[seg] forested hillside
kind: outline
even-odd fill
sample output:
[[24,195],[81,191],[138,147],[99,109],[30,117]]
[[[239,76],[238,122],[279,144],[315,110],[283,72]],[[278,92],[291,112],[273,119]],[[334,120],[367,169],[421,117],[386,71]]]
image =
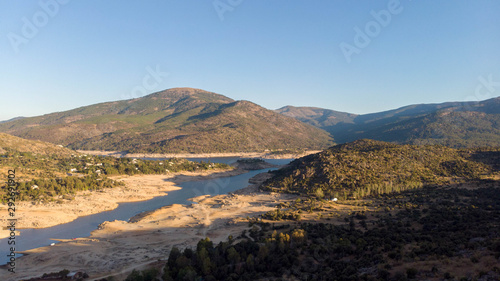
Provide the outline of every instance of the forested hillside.
[[319,153],[307,156],[293,161],[289,166],[273,172],[274,176],[263,184],[262,188],[268,191],[315,195],[319,197],[336,198],[363,197],[369,195],[396,192],[417,188],[427,185],[443,185],[485,178],[499,172],[492,165],[478,159],[479,155],[489,154],[491,158],[499,160],[500,149],[466,150],[458,150],[442,146],[428,146],[400,145],[378,141],[368,140],[361,140],[350,143],[334,146]]
[[328,133],[320,129],[274,112],[247,101],[236,101],[221,95],[197,89],[187,88],[174,88],[135,99],[98,104],[79,108],[72,110],[0,123],[0,131],[28,139],[44,141],[67,146],[74,149],[89,150],[102,150],[156,153],[247,152],[289,149],[293,150],[310,149],[324,149],[333,143]]
[[377,113],[358,115],[317,108],[303,107],[287,107],[282,108],[276,111],[327,131],[331,134],[337,143],[344,143],[366,138],[403,144],[439,144],[457,148],[466,147],[500,146],[500,97],[478,102],[451,102],[439,104],[424,104],[407,106],[397,109]]

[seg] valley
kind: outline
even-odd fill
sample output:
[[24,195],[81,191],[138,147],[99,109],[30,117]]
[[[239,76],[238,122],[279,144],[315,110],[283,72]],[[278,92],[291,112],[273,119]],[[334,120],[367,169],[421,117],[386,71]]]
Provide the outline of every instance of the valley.
[[[499,219],[500,147],[497,143],[498,98],[475,104],[457,103],[411,106],[378,114],[358,115],[317,108],[285,107],[274,112],[247,101],[236,101],[214,93],[190,88],[175,88],[131,100],[100,104],[38,117],[20,118],[0,124],[0,147],[0,171],[15,169],[18,182],[16,235],[23,236],[23,229],[41,229],[63,224],[91,215],[116,209],[120,204],[175,197],[177,193],[195,191],[191,199],[141,212],[128,220],[103,221],[85,237],[58,239],[55,245],[22,251],[16,266],[24,269],[17,277],[2,276],[3,280],[37,280],[77,272],[94,280],[198,280],[327,280],[333,273],[340,280],[409,280],[416,279],[437,280],[457,278],[498,278],[499,237],[496,231]],[[1,190],[2,201],[0,221],[8,223],[6,185]],[[268,163],[279,159],[294,160],[282,167]],[[216,162],[225,157],[240,159],[231,165]],[[233,179],[257,175],[247,182]],[[1,237],[9,237],[9,230],[3,229]]]
[[401,0],[373,1],[255,1],[233,0],[189,1],[89,1],[43,0],[35,1],[2,1],[0,20],[3,41],[0,56],[0,281],[500,281],[500,11],[500,1],[423,1]]

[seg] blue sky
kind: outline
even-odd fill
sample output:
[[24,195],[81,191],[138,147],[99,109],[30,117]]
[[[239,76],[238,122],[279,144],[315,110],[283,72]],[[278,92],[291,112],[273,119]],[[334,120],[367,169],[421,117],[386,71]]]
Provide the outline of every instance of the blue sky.
[[355,113],[367,113],[391,109],[410,104],[483,99],[500,96],[500,1],[402,1],[382,1],[222,0],[77,1],[65,0],[14,1],[0,0],[0,95],[1,101],[0,120],[21,116],[34,116],[102,102],[138,97],[144,94],[175,87],[192,87],[220,93],[236,100],[249,100],[272,110],[287,105],[320,107]]

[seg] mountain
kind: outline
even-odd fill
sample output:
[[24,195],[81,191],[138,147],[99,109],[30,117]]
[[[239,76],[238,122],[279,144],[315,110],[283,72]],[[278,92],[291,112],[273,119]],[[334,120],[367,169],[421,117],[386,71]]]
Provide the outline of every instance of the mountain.
[[369,195],[396,192],[417,188],[427,185],[442,185],[477,180],[486,176],[493,176],[498,173],[498,166],[494,164],[500,159],[500,149],[496,148],[477,150],[459,150],[443,146],[430,146],[400,145],[386,142],[362,139],[352,142],[334,146],[319,153],[306,156],[295,160],[285,167],[277,171],[273,171],[274,176],[261,185],[266,190],[277,192],[283,192],[305,194],[321,197],[325,196],[330,197],[345,198],[352,196],[357,198]]
[[329,132],[338,143],[344,143],[365,138],[400,143],[423,144],[441,144],[454,147],[468,147],[500,145],[500,99],[499,97],[479,102],[451,102],[439,104],[428,104],[412,105],[393,110],[370,114],[358,115],[317,108],[301,107],[285,107],[275,111],[325,130]]
[[44,155],[71,156],[69,155],[79,154],[72,150],[53,144],[40,141],[36,141],[23,139],[18,137],[9,135],[4,133],[0,133],[0,154],[3,154],[7,152],[16,152],[37,154]]
[[0,121],[0,123],[2,123],[18,120],[26,118],[21,116],[19,117],[15,117],[8,120]]
[[296,120],[271,111],[248,101],[235,101],[219,94],[191,88],[174,88],[135,99],[97,104],[66,111],[12,121],[0,124],[0,131],[29,139],[36,139],[67,146],[74,149],[95,150],[115,150],[135,152],[156,153],[189,152],[197,153],[206,152],[228,152],[259,151],[279,149],[313,149],[324,148],[331,144],[331,137],[324,131]]
[[302,107],[287,106],[280,108],[275,111],[286,116],[292,117],[297,119],[301,121],[326,130],[340,123],[345,123],[349,124],[354,122],[354,120],[358,115],[354,114],[325,109],[314,107]]

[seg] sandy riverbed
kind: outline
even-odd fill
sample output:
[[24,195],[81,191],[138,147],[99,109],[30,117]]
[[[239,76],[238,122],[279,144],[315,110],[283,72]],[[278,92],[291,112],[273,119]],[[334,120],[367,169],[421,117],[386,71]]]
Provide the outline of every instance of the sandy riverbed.
[[[110,188],[97,192],[86,191],[77,193],[74,200],[64,200],[64,203],[60,204],[54,202],[45,204],[33,204],[30,202],[17,202],[16,207],[15,218],[17,219],[16,228],[43,228],[65,223],[71,222],[79,217],[99,213],[117,208],[119,203],[124,202],[130,202],[148,200],[155,197],[165,195],[170,191],[180,189],[174,182],[192,181],[210,178],[231,176],[240,174],[246,172],[242,170],[209,170],[209,171],[173,173],[169,175],[152,175],[122,176],[110,177],[116,180],[123,181],[126,187]],[[8,218],[7,205],[3,204],[0,207],[0,224],[6,226]],[[0,238],[8,237],[10,231],[2,229],[0,232]]]
[[[241,234],[243,230],[249,229],[246,217],[251,217],[273,209],[279,201],[292,198],[292,195],[262,193],[254,185],[231,194],[214,196],[215,197],[203,196],[193,199],[199,203],[188,206],[176,205],[161,208],[132,218],[130,222],[121,221],[105,222],[87,238],[80,238],[76,240],[65,240],[55,246],[40,248],[24,252],[28,255],[17,260],[16,269],[18,273],[12,275],[5,270],[0,270],[0,280],[17,280],[40,276],[44,273],[57,272],[63,269],[88,272],[92,280],[111,275],[117,276],[117,280],[122,280],[133,269],[143,269],[158,261],[166,259],[170,250],[174,245],[181,249],[190,246],[194,247],[200,239],[208,237],[216,243],[226,239],[230,235],[236,237]],[[164,178],[153,176],[134,176],[127,178],[127,186],[139,185],[158,186],[165,185]],[[169,183],[170,188],[175,188],[174,183]]]

